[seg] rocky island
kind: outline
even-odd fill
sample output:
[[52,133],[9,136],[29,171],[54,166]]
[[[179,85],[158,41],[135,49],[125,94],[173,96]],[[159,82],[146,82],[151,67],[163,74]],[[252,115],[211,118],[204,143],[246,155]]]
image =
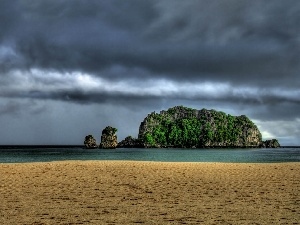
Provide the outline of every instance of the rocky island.
[[104,129],[103,129],[101,138],[101,142],[99,146],[99,148],[106,149],[115,149],[117,146],[118,145],[116,131],[117,133],[117,129],[110,126],[108,126]]
[[89,149],[96,148],[98,148],[98,146],[96,142],[96,139],[91,135],[87,135],[85,138],[84,143],[85,147]]
[[237,116],[233,116],[219,111],[203,109],[199,110],[189,108],[182,106],[177,106],[158,113],[153,112],[146,117],[139,127],[139,139],[143,140],[145,144],[145,147],[169,147],[192,148],[232,147],[236,148],[247,147],[260,147],[262,143],[262,136],[256,125],[247,117],[245,115]]

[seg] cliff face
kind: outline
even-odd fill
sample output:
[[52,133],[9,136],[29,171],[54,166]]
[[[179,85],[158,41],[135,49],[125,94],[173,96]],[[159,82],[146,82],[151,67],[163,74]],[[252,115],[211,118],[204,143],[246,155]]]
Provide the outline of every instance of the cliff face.
[[223,112],[219,112],[214,110],[207,110],[205,109],[199,110],[188,108],[181,106],[177,106],[161,112],[159,114],[154,112],[148,115],[141,124],[139,128],[139,136],[138,138],[144,142],[146,147],[185,147],[189,148],[194,147],[259,147],[262,142],[262,137],[260,132],[254,123],[245,116],[234,116],[228,115]]

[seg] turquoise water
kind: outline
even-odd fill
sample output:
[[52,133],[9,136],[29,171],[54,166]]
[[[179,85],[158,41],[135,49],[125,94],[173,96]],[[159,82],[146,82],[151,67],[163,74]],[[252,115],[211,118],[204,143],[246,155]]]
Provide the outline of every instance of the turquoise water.
[[292,162],[300,162],[300,148],[259,149],[137,149],[116,149],[112,150],[94,149],[90,150],[79,147],[73,147],[57,148],[53,147],[49,148],[41,148],[37,147],[31,148],[0,148],[0,163],[10,163],[33,162],[43,162],[69,160],[122,160],[145,161],[181,162],[229,162],[252,163]]

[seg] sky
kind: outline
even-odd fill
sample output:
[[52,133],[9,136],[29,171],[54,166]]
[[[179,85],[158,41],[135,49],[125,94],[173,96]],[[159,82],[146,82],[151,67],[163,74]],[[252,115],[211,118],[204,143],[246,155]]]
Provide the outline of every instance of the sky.
[[282,145],[300,145],[300,1],[296,0],[225,0],[191,0],[187,1],[175,0],[109,0],[43,0],[20,1],[0,0],[0,144],[83,144],[85,135],[92,134],[100,142],[101,131],[107,126],[117,127],[119,142],[129,135],[137,137],[139,125],[149,112],[158,112],[177,105],[182,105],[197,109],[213,109],[233,115],[246,115],[258,126],[264,139],[277,138]]

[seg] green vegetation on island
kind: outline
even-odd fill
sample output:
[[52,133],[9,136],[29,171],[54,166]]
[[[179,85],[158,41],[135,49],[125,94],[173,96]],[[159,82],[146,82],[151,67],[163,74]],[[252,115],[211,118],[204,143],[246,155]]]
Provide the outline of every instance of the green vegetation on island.
[[262,142],[262,136],[255,124],[245,116],[234,116],[213,110],[208,110],[204,109],[200,110],[193,109],[182,106],[177,106],[164,111],[157,113],[154,112],[148,115],[140,125],[139,134],[139,139],[143,140],[146,147],[177,147],[190,148],[213,147],[259,147]]

